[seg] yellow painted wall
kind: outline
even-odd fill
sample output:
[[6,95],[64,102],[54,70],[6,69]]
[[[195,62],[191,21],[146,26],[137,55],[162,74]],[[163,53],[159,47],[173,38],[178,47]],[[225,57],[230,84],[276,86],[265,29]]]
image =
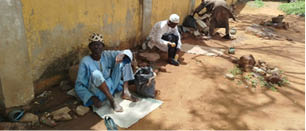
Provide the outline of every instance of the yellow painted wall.
[[[79,49],[87,49],[88,39],[89,35],[93,32],[102,33],[104,37],[107,47],[116,47],[125,48],[132,47],[139,43],[142,37],[146,37],[141,35],[142,31],[142,0],[21,0],[28,47],[28,53],[31,65],[33,77],[33,81],[43,79],[56,74],[52,74],[68,68],[74,60],[80,58],[71,58],[71,56],[75,56]],[[190,13],[191,1],[193,0],[152,0],[152,11],[150,25],[151,28],[156,22],[167,19],[173,13],[180,15],[180,23],[182,23],[184,17]],[[200,4],[201,0],[195,0],[195,7]]]
[[168,19],[170,15],[174,13],[179,15],[180,17],[180,22],[181,24],[185,16],[189,14],[191,12],[188,12],[190,7],[190,0],[152,0],[152,9],[151,24],[151,28],[157,22]]
[[200,6],[201,0],[195,0],[195,7],[193,8],[196,8],[199,4]]
[[102,33],[108,47],[120,46],[123,47],[131,47],[135,45],[141,34],[141,18],[140,14],[142,9],[141,5],[138,0],[21,0],[23,7],[23,14],[30,59],[32,66],[33,76],[34,80],[39,79],[43,74],[50,64],[55,64],[56,60],[67,54],[77,48],[87,48],[88,40],[89,35],[93,32],[97,32]]
[[[226,2],[229,7],[237,2],[237,0],[226,0]],[[201,0],[195,0],[195,5],[193,10],[201,4]],[[204,13],[206,11],[205,7],[201,12],[202,13]]]
[[[238,1],[236,0],[225,0],[228,6],[229,4],[229,6],[236,3]],[[195,0],[195,9],[201,2],[201,0]]]

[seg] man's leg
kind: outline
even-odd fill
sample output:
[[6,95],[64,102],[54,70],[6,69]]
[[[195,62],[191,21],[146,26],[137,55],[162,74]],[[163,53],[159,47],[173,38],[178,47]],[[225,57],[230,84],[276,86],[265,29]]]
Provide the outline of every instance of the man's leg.
[[178,66],[179,64],[179,63],[176,59],[175,61],[175,56],[177,52],[177,49],[175,45],[175,47],[171,47],[169,44],[168,49],[168,62],[173,65]]
[[[121,106],[115,102],[111,93],[110,92],[109,88],[106,83],[105,79],[103,77],[102,73],[99,71],[97,70],[92,73],[91,81],[93,85],[99,89],[99,90],[103,92],[106,97],[110,102],[111,105],[114,110],[114,111],[118,112],[122,112],[123,110]],[[93,102],[95,106],[99,106],[101,102],[99,101],[97,101],[97,97],[95,96],[94,95],[91,99]]]
[[163,35],[162,38],[164,40],[169,41],[173,43],[175,43],[175,47],[170,47],[172,46],[168,45],[168,61],[170,64],[178,66],[179,64],[179,62],[178,61],[174,59],[177,52],[177,46],[179,37],[173,34],[165,34],[167,35]]
[[131,63],[123,64],[122,62],[117,64],[116,65],[112,73],[112,78],[113,84],[115,88],[119,88],[121,86],[120,83],[122,81],[121,78],[123,78],[123,85],[122,98],[125,99],[130,100],[134,102],[138,101],[137,100],[137,98],[130,94],[128,87],[128,81],[133,80],[134,78],[133,69],[132,71]]
[[229,24],[228,19],[225,23],[225,34],[226,34],[223,38],[227,39],[231,39],[229,32]]
[[106,82],[103,82],[98,88],[105,94],[107,98],[110,102],[111,105],[114,110],[114,111],[118,112],[122,112],[123,110],[123,109],[119,104],[114,101],[113,97],[110,92],[106,84]]
[[128,81],[133,80],[134,80],[134,76],[132,68],[131,63],[126,63],[128,64],[124,64],[122,68],[123,82],[124,80],[123,89],[122,98],[125,99],[130,100],[134,102],[138,101],[138,99],[131,94],[128,88]]
[[208,35],[204,37],[203,38],[207,40],[211,39],[214,34],[215,25],[215,21],[214,20],[210,20],[209,25],[208,29],[209,27],[208,31]]

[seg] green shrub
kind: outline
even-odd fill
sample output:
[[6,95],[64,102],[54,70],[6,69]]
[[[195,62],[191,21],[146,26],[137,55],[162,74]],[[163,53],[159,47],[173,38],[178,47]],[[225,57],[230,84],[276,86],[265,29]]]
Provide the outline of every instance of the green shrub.
[[263,6],[264,4],[262,0],[256,0],[254,1],[255,7],[259,8]]
[[279,8],[279,9],[283,11],[287,14],[293,14],[298,15],[305,16],[305,1],[296,1],[298,2],[285,3],[280,5]]

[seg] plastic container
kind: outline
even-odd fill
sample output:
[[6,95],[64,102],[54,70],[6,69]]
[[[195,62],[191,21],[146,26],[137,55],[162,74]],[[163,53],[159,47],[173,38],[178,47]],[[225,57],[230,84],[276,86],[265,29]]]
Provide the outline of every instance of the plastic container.
[[235,54],[235,48],[234,47],[230,47],[228,51],[229,54]]

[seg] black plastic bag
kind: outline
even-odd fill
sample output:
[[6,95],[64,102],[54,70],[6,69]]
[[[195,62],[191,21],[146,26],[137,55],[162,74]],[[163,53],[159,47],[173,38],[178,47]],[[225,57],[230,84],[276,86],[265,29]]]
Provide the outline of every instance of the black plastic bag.
[[154,98],[155,96],[155,73],[154,73],[152,68],[150,67],[140,67],[135,73],[135,80],[134,80],[136,87],[136,93],[141,96],[144,97]]
[[183,24],[183,26],[192,28],[197,29],[197,25],[196,21],[192,15],[187,15],[184,19],[182,26]]

